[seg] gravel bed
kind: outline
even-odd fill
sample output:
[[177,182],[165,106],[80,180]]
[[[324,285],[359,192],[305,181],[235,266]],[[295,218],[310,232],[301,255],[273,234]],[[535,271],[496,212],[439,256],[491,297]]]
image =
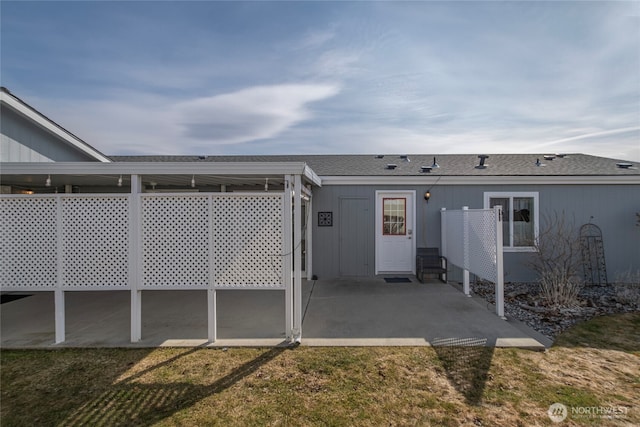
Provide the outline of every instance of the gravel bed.
[[[640,284],[612,284],[605,286],[593,286],[583,287],[579,294],[577,307],[561,308],[544,307],[540,305],[539,288],[538,283],[506,283],[504,291],[505,299],[505,314],[523,322],[552,340],[563,331],[578,323],[597,316],[636,311],[640,311]],[[495,304],[495,287],[493,283],[485,282],[471,283],[471,291],[491,303]]]

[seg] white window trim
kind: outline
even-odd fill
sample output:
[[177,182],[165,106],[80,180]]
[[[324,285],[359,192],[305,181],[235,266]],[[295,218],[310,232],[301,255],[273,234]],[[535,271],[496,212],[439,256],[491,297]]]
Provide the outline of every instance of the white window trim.
[[[534,239],[539,239],[539,192],[484,192],[484,208],[489,210],[490,202],[490,198],[509,198],[511,208],[513,205],[513,198],[518,198],[523,197],[533,198],[534,202],[533,216],[534,220]],[[537,250],[532,246],[512,247],[514,235],[513,213],[510,211],[509,231],[510,239],[509,246],[503,246],[503,252],[534,252]]]

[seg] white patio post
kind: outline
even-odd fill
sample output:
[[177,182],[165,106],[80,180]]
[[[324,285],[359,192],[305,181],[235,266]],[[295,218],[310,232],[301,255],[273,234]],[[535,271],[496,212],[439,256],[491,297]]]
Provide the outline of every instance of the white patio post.
[[307,201],[306,214],[306,249],[306,258],[305,256],[306,264],[306,276],[307,280],[311,280],[313,276],[312,249],[312,244],[313,216],[312,195],[309,195],[309,200]]
[[208,319],[208,341],[212,343],[217,340],[217,315],[216,311],[217,305],[217,297],[215,288],[211,288],[207,290],[207,297]]
[[447,231],[446,212],[446,208],[441,208],[441,246],[442,256],[446,258],[447,256],[448,258],[447,249]]
[[[213,236],[213,196],[209,195],[208,199],[209,221],[209,238],[208,242],[209,266],[209,271],[208,278],[209,280],[207,292],[207,314],[208,336],[208,341],[212,343],[216,341],[217,337],[217,298],[215,285],[214,266],[215,265],[214,252],[213,248],[215,243]],[[222,189],[223,185],[221,185],[221,193]]]
[[291,175],[285,175],[284,182],[283,213],[283,241],[284,245],[283,264],[283,277],[285,288],[285,334],[288,341],[293,341],[293,300],[291,256],[292,248],[292,186],[293,184]]
[[470,264],[469,259],[469,235],[468,212],[464,212],[469,210],[468,206],[463,206],[463,236],[464,241],[463,244],[464,258],[463,281],[463,288],[464,294],[470,297],[469,272],[468,268]]
[[129,232],[130,253],[129,274],[129,278],[131,293],[131,320],[130,325],[131,331],[131,342],[134,343],[141,340],[141,325],[142,321],[141,306],[141,300],[142,296],[140,288],[141,274],[141,248],[140,241],[141,235],[140,228],[141,214],[140,216],[141,202],[142,177],[138,175],[131,175],[131,190],[129,208],[129,221],[130,225]]
[[55,343],[58,344],[65,341],[65,298],[63,288],[64,273],[63,270],[64,266],[63,257],[63,222],[62,195],[56,196],[56,206],[57,210],[56,217],[56,235],[57,239],[56,246],[56,258],[57,265],[56,286],[54,294],[55,328]]
[[502,319],[506,320],[504,313],[504,278],[503,255],[503,239],[502,216],[501,206],[494,206],[496,231],[496,276],[496,314]]
[[294,265],[293,276],[293,310],[294,314],[293,325],[293,331],[294,339],[298,341],[301,339],[301,309],[302,305],[301,290],[302,259],[301,255],[302,251],[302,221],[301,210],[302,192],[301,175],[294,175],[294,184],[293,223],[294,227],[293,234],[294,254],[293,267]]

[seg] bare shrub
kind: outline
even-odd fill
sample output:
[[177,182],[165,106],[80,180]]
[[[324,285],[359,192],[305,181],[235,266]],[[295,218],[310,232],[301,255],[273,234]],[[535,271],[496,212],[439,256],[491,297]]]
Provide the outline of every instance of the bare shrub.
[[533,244],[535,252],[530,263],[533,270],[538,274],[543,305],[558,307],[573,307],[578,305],[578,296],[581,286],[581,282],[579,274],[580,260],[580,245],[577,230],[573,220],[568,220],[564,212],[558,214],[556,211],[553,215],[544,217],[544,221],[541,226],[538,238]]
[[542,298],[545,305],[556,307],[574,307],[579,305],[578,301],[578,297],[581,287],[580,282],[574,278],[566,277],[566,272],[561,270],[547,271],[541,273],[540,282],[540,289]]
[[613,286],[615,291],[616,301],[622,304],[630,305],[640,307],[640,270],[633,272],[630,270],[624,273],[616,275],[616,279]]

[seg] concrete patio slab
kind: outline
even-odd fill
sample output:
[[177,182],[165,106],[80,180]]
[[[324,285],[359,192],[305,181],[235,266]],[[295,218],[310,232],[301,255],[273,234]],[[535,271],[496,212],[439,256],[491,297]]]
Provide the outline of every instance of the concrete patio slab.
[[[207,341],[207,314],[206,291],[142,291],[142,341],[130,343],[130,291],[65,292],[66,342],[55,345],[54,297],[52,292],[33,292],[31,296],[0,305],[0,347],[5,348],[113,347],[193,347],[270,346],[285,345],[284,291],[218,291],[217,304],[218,339],[214,344]],[[451,285],[435,282],[424,284],[417,282],[413,276],[411,283],[385,283],[382,278],[323,280],[303,283],[303,332],[302,345],[317,346],[427,346],[439,342],[472,338],[489,346],[543,349],[552,343],[516,320],[500,320],[482,300],[467,297]]]
[[436,341],[446,339],[482,339],[487,346],[531,348],[540,350],[552,344],[549,340],[514,319],[501,320],[482,299],[468,297],[451,285],[435,281],[423,284],[413,278],[411,283],[386,283],[381,279],[344,279],[312,283],[308,307],[303,324],[303,344],[310,345],[429,345]]

